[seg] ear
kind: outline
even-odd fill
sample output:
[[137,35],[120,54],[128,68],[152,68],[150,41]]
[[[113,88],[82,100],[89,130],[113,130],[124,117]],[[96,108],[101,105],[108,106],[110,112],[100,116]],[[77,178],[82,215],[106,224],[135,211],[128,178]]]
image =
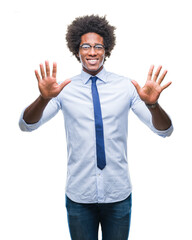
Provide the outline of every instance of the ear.
[[78,52],[76,55],[77,60],[78,59],[80,59],[80,54]]
[[80,58],[80,51],[79,49],[76,55],[77,58]]
[[80,57],[78,52],[76,55],[75,55],[78,61],[81,62]]

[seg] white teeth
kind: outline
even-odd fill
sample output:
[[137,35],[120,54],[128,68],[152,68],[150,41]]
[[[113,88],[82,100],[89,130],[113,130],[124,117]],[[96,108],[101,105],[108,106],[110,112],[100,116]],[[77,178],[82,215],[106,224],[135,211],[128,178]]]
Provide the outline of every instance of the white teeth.
[[96,60],[89,60],[87,61],[91,64],[94,64],[98,61]]

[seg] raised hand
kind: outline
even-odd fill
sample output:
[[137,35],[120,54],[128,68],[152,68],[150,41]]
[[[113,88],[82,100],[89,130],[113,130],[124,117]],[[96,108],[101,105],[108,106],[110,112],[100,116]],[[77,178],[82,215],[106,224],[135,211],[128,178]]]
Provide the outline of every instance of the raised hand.
[[38,72],[38,70],[35,70],[35,74],[38,81],[38,84],[39,88],[42,98],[46,99],[50,99],[57,96],[66,85],[72,81],[69,79],[66,80],[60,84],[58,84],[56,80],[57,68],[57,64],[55,63],[53,63],[52,77],[50,74],[50,70],[49,63],[48,61],[45,61],[45,65],[46,73],[45,73],[43,64],[40,64],[40,66],[41,78]]
[[136,89],[141,99],[142,100],[147,104],[154,104],[157,102],[160,95],[162,91],[168,87],[172,82],[169,82],[162,86],[160,85],[164,79],[167,73],[167,70],[164,71],[160,77],[159,76],[162,66],[159,66],[156,72],[152,78],[154,67],[154,65],[153,64],[150,68],[148,75],[147,80],[144,86],[144,87],[141,88],[138,83],[134,80],[132,80],[132,82]]

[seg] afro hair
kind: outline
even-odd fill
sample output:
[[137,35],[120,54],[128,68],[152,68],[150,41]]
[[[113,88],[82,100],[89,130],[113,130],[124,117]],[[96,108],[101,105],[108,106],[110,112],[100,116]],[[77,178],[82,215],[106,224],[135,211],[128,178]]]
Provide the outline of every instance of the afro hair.
[[68,26],[66,36],[67,45],[69,49],[78,60],[80,62],[80,58],[78,57],[80,42],[81,44],[81,36],[87,33],[92,32],[96,33],[103,37],[105,49],[105,57],[109,57],[115,45],[116,39],[114,32],[116,28],[113,26],[109,25],[109,24],[105,17],[100,17],[97,15],[92,15],[88,16],[89,15],[77,18]]

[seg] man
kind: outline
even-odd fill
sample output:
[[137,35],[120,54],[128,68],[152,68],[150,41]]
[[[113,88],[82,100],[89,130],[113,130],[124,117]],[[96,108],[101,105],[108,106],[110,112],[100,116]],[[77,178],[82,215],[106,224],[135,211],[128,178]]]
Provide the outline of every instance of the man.
[[145,86],[141,88],[136,81],[106,71],[103,64],[110,55],[115,43],[114,27],[109,24],[106,18],[92,15],[76,18],[68,28],[66,38],[69,49],[82,64],[82,70],[81,74],[58,84],[56,80],[57,64],[53,63],[52,76],[48,61],[45,62],[45,67],[40,63],[41,76],[36,69],[35,72],[41,94],[22,114],[20,120],[20,128],[24,131],[31,131],[36,129],[54,116],[61,109],[64,115],[66,132],[68,155],[68,164],[66,194],[66,204],[69,228],[72,240],[98,240],[98,227],[101,223],[103,240],[128,240],[131,214],[131,196],[132,188],[128,172],[127,151],[128,114],[130,109],[153,131],[163,137],[171,135],[173,128],[170,118],[158,103],[160,93],[172,83],[166,83],[163,87],[161,84],[167,72],[165,70],[160,76],[161,65],[153,75],[154,66],[151,66]]

